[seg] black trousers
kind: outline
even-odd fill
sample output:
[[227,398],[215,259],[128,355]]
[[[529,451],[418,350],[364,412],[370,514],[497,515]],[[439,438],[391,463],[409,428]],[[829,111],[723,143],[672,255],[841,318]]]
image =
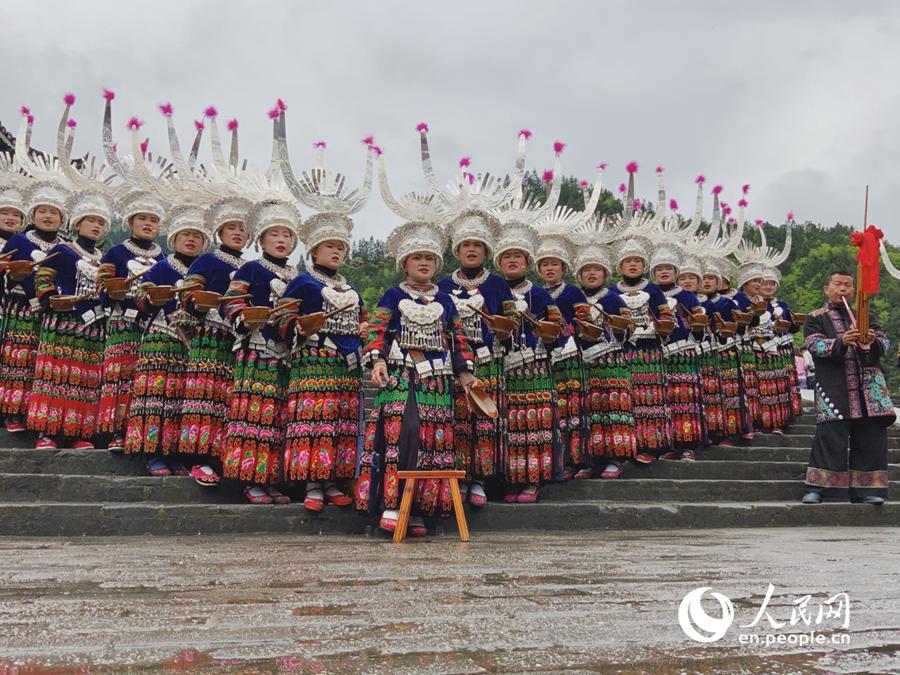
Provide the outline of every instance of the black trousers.
[[872,495],[886,498],[888,489],[887,456],[887,431],[883,421],[867,417],[859,419],[817,423],[806,478],[807,486],[833,496],[844,489],[849,489],[850,500]]

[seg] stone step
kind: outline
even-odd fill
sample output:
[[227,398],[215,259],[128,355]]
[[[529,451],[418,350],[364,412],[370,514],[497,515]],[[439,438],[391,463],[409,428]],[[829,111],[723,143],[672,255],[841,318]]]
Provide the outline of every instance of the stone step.
[[[242,486],[235,481],[227,481],[217,488],[203,488],[188,477],[172,477],[41,474],[0,474],[0,500],[7,502],[63,502],[80,503],[103,502],[156,502],[172,504],[204,503],[213,504],[240,504],[244,502]],[[542,490],[542,499],[554,502],[600,501],[625,502],[642,501],[646,502],[787,501],[800,498],[804,492],[801,463],[788,464],[790,476],[782,479],[688,478],[625,478],[618,480],[578,480],[547,485]],[[283,491],[299,503],[303,496],[302,486],[292,486]],[[891,474],[896,476],[896,467]]]
[[[814,435],[802,433],[770,434],[757,433],[753,440],[749,440],[737,439],[736,444],[742,446],[789,447],[811,447]],[[900,449],[900,436],[888,436],[887,443],[889,449]]]
[[[298,534],[361,534],[376,526],[375,520],[348,509],[327,508],[322,514],[312,515],[300,505],[274,506],[140,503],[82,503],[49,502],[40,504],[24,503],[0,503],[0,536],[108,536],[266,533],[270,532]],[[469,527],[477,539],[477,532],[529,530],[560,531],[649,530],[697,528],[817,526],[897,526],[900,522],[900,503],[887,503],[878,507],[845,503],[828,503],[812,506],[790,501],[752,503],[703,503],[683,502],[667,504],[634,502],[619,504],[599,502],[541,503],[530,505],[491,504],[473,514],[467,506]],[[456,536],[453,518],[436,524],[450,536]],[[377,537],[388,537],[375,530]]]
[[[667,503],[680,502],[736,502],[789,501],[801,498],[806,489],[801,479],[770,480],[700,479],[677,479],[647,478],[643,479],[598,480],[575,480],[564,483],[557,483],[544,486],[541,491],[542,498],[549,502],[572,502],[595,501],[628,502],[634,501]],[[898,483],[892,482],[892,489],[897,489]]]
[[[786,428],[785,433],[793,435],[813,435],[815,432],[816,424],[801,424],[795,423]],[[892,425],[887,430],[888,438],[900,438],[900,426]]]
[[[697,451],[696,455],[699,461],[716,460],[735,462],[754,461],[801,462],[805,463],[809,460],[810,447],[775,447],[749,445],[745,446],[713,446]],[[900,464],[900,449],[888,449],[888,462],[892,464]]]
[[[761,459],[739,462],[706,459],[703,451],[697,453],[698,460],[694,462],[686,462],[678,460],[661,460],[649,465],[638,465],[629,463],[624,466],[622,477],[626,479],[709,479],[714,480],[729,479],[752,480],[804,480],[807,467],[807,460],[793,461],[780,460],[768,461]],[[900,480],[900,465],[889,465],[889,477],[893,480]]]
[[79,475],[118,475],[147,476],[145,462],[137,457],[111,453],[105,449],[82,450],[64,449],[47,450],[4,448],[0,448],[0,473],[49,473]]

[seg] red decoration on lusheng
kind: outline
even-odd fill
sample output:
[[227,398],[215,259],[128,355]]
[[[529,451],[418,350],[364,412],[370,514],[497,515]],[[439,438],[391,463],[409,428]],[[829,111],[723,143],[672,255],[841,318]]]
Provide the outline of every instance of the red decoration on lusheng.
[[864,231],[851,233],[851,244],[860,248],[856,258],[860,265],[860,290],[865,293],[877,293],[879,289],[879,243],[884,235],[883,231],[870,224]]

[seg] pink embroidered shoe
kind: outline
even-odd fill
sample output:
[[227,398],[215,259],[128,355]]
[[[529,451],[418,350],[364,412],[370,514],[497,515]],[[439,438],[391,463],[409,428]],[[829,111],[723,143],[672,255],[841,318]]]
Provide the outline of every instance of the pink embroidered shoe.
[[536,503],[539,498],[539,490],[537,487],[531,486],[522,491],[518,496],[516,501],[519,503]]
[[607,466],[601,474],[600,477],[607,480],[616,479],[620,478],[622,472],[621,467],[611,463],[607,465]]
[[250,504],[272,504],[273,501],[264,488],[260,486],[247,486],[244,490],[244,494]]
[[483,486],[479,483],[472,483],[472,484],[469,490],[469,503],[474,507],[480,508],[486,505],[488,500]]
[[291,499],[272,486],[266,486],[265,490],[271,499],[274,504],[285,505],[291,503]]
[[20,418],[16,417],[11,417],[6,419],[5,424],[6,431],[10,433],[15,433],[24,432],[26,429],[26,427]]
[[200,485],[206,487],[213,487],[218,485],[220,481],[218,474],[208,465],[196,465],[191,468],[190,475]]
[[45,435],[41,435],[37,440],[35,445],[35,449],[41,450],[46,449],[55,449],[58,447],[56,442],[50,437]]
[[72,443],[72,448],[76,450],[90,450],[95,448],[95,446],[92,442],[85,440],[77,440]]

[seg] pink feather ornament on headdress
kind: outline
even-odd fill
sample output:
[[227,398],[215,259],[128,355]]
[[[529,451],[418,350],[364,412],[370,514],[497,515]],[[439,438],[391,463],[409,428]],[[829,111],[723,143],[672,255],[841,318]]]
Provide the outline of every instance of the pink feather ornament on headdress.
[[474,174],[468,172],[464,172],[463,176],[467,181],[468,179],[469,185],[474,184],[475,180],[475,178]]
[[67,121],[67,126],[70,128],[74,128],[78,125],[77,124],[76,120],[73,118],[69,118]]
[[276,109],[277,109],[281,112],[283,112],[287,110],[287,106],[283,99],[279,98],[278,98],[276,102]]
[[217,109],[213,106],[208,106],[204,111],[204,115],[209,118],[213,118],[217,117],[218,113]]
[[103,98],[107,101],[113,101],[115,98],[115,92],[109,89],[103,88],[102,91]]
[[754,224],[758,227],[760,227],[764,225],[764,221],[761,219],[756,219],[754,222]]
[[374,145],[374,136],[370,135],[368,135],[361,140],[361,143],[366,144],[364,145],[370,146]]
[[531,138],[532,134],[532,132],[528,129],[521,129],[519,132],[519,137],[523,137],[527,140]]
[[733,225],[736,224],[736,220],[732,217],[730,219],[729,217],[727,222],[729,225]]
[[428,124],[424,122],[421,122],[416,125],[416,131],[421,133],[422,132],[428,132],[429,128]]
[[604,162],[603,162],[599,164],[598,164],[596,168],[601,171],[603,171],[607,168],[608,164]]
[[159,106],[160,111],[164,116],[169,117],[173,114],[173,107],[171,103],[164,103]]
[[113,153],[116,153],[117,151],[118,145],[117,143],[113,143],[112,148]]
[[237,129],[239,125],[238,121],[236,118],[232,118],[232,119],[228,121],[227,126],[228,131],[234,132],[233,131],[237,130]]
[[28,116],[27,114],[27,122],[30,126],[31,125],[33,124],[35,119],[34,115],[29,114]]
[[628,173],[633,174],[637,172],[639,167],[638,163],[636,161],[632,161],[627,164],[626,169]]
[[664,172],[664,167],[660,165],[661,166],[657,166],[655,171],[656,171],[657,174],[660,174]]
[[69,106],[74,105],[76,98],[74,94],[70,93],[66,93],[64,96],[64,103]]
[[669,204],[669,208],[674,211],[677,211],[679,207],[677,200],[674,199],[674,198],[670,200]]
[[465,168],[470,166],[471,162],[471,158],[467,156],[461,157],[458,163],[460,168]]
[[545,170],[542,175],[543,182],[547,183],[551,183],[554,179],[554,174],[553,170]]
[[623,183],[621,183],[618,187],[618,191],[621,193],[625,193],[627,188],[625,184]]
[[747,200],[742,198],[738,203],[738,206],[743,208],[747,207],[748,203],[748,201]]
[[22,107],[21,105],[20,111],[23,116],[29,116],[31,113],[29,107],[23,105]]
[[147,138],[142,142],[140,144],[140,148],[142,155],[146,155],[149,145],[149,138]]
[[555,141],[553,145],[554,151],[556,155],[560,155],[564,151],[566,144],[559,141]]
[[698,175],[695,179],[694,183],[698,184],[702,184],[705,183],[706,179],[704,175]]
[[381,147],[376,145],[372,145],[371,148],[377,157],[378,156],[382,155],[383,151]]
[[750,189],[750,185],[749,184],[746,184],[742,185],[742,194],[746,195],[749,193]]
[[140,129],[143,125],[143,122],[136,117],[131,117],[127,123],[126,127],[130,130]]
[[636,211],[640,210],[640,209],[642,205],[640,200],[638,199],[634,199],[632,203],[633,210]]
[[276,107],[268,111],[268,117],[271,119],[278,119],[280,113],[279,109]]
[[794,213],[791,211],[789,211],[787,215],[787,218],[788,222],[794,222]]
[[722,204],[722,213],[725,215],[729,215],[733,212],[732,211],[731,207],[726,204]]
[[194,123],[196,131],[201,131],[205,129],[204,121],[200,120],[194,120]]
[[723,186],[721,185],[715,185],[712,190],[712,194],[716,195],[720,194],[723,190]]
[[315,149],[324,149],[328,146],[327,145],[326,141],[322,140],[318,140],[320,141],[316,141],[313,145]]
[[579,182],[579,188],[583,190],[587,189],[590,185],[589,181],[585,180],[586,179],[581,179]]

